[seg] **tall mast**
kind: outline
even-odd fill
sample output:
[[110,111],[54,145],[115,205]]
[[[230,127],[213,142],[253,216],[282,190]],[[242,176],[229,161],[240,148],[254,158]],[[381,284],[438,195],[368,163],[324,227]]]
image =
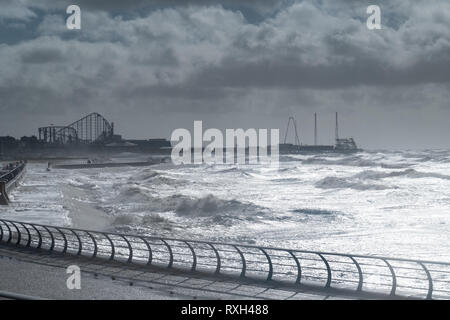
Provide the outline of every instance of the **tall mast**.
[[318,114],[314,113],[314,145],[317,145],[317,115]]
[[336,112],[335,119],[335,138],[336,140],[339,139],[338,130],[338,112]]
[[300,142],[298,134],[297,126],[297,122],[294,118],[293,124],[294,122],[295,134],[296,143],[299,147],[300,143]]

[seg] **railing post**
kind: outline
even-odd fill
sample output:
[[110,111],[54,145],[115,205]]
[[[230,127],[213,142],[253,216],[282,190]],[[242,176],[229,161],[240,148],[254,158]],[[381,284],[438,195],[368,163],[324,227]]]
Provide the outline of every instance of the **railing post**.
[[270,256],[267,253],[265,249],[261,248],[260,249],[263,253],[265,256],[267,260],[269,265],[269,269],[267,279],[268,281],[272,279],[273,271],[273,267]]
[[295,254],[294,255],[293,251],[289,250],[289,253],[293,258],[296,264],[297,268],[297,275],[296,284],[300,285],[301,281],[302,274],[301,270],[301,266],[299,261]]
[[3,241],[3,234],[4,236],[3,227],[1,225],[2,224],[4,223],[3,220],[0,220],[1,223],[0,224],[0,241]]
[[358,293],[360,291],[362,291],[363,283],[363,274],[361,268],[359,264],[354,257],[349,255],[348,257],[350,258],[355,265],[358,271],[359,276],[359,280],[357,289]]
[[37,227],[33,224],[30,225],[33,227],[33,228],[37,233],[39,239],[38,242],[36,249],[40,249],[42,245],[42,236],[40,232]]
[[184,241],[184,242],[189,248],[192,254],[193,259],[192,261],[191,272],[194,272],[196,270],[197,260],[196,254],[193,248],[188,241]]
[[5,224],[8,230],[8,238],[6,242],[9,244],[11,242],[12,238],[12,234],[11,229],[6,221]]
[[27,248],[30,247],[31,243],[31,234],[29,230],[24,223],[19,222],[26,231],[27,233],[28,238],[26,246]]
[[133,258],[133,250],[132,246],[130,242],[126,237],[127,236],[122,235],[121,237],[124,239],[127,244],[129,252],[129,256],[127,262],[127,263],[131,263]]
[[213,244],[209,243],[207,244],[212,248],[215,253],[217,262],[216,267],[215,274],[219,274],[220,273],[221,263],[221,259],[218,251]]
[[171,246],[163,239],[160,238],[159,240],[163,242],[166,246],[168,250],[170,256],[169,265],[168,263],[168,268],[171,268],[173,264],[173,254]]
[[147,265],[151,265],[152,261],[152,250],[150,245],[147,240],[143,237],[139,237],[145,244],[148,250],[149,256],[147,261]]
[[98,251],[97,245],[97,241],[96,241],[94,236],[88,231],[85,231],[89,236],[93,242],[94,248],[93,254],[91,258],[96,258],[97,254],[97,249]]
[[246,273],[246,261],[244,256],[241,250],[235,245],[232,246],[237,250],[237,251],[239,254],[241,258],[242,264],[242,270],[240,276],[241,278],[245,277]]
[[13,225],[17,232],[17,238],[16,245],[19,246],[21,241],[21,233],[19,229],[16,224],[17,223],[15,223],[11,221],[12,226]]
[[78,256],[81,255],[82,251],[82,242],[80,238],[80,237],[75,230],[71,229],[70,229],[71,231],[76,237],[78,241],[78,250],[77,254]]
[[390,263],[385,259],[381,259],[385,262],[389,269],[391,273],[392,277],[392,286],[390,294],[391,296],[395,296],[396,292],[397,282],[396,275],[394,270]]
[[68,244],[68,243],[67,239],[65,235],[60,228],[56,227],[55,228],[62,236],[64,241],[64,245],[63,249],[62,254],[65,254],[67,250]]
[[327,271],[327,281],[325,287],[326,288],[330,288],[331,284],[332,276],[331,269],[329,264],[325,257],[322,254],[318,253],[317,253],[324,263],[326,267]]
[[105,237],[109,242],[111,246],[111,254],[109,259],[110,261],[114,260],[115,252],[115,247],[112,240],[111,239],[106,233],[102,233],[103,237],[104,235]]
[[49,234],[51,238],[51,245],[49,251],[53,251],[55,245],[55,241],[53,233],[50,231],[48,227],[44,226],[42,226]]
[[421,263],[419,263],[424,270],[427,276],[428,282],[429,282],[427,295],[426,299],[429,300],[433,299],[432,298],[433,290],[433,281],[431,275],[429,271],[424,264],[420,262]]

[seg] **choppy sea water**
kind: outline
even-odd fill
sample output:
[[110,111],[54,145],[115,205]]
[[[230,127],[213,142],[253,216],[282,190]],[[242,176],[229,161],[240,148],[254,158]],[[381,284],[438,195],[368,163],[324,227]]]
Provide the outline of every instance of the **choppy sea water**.
[[0,217],[4,218],[55,225],[68,226],[73,225],[73,208],[74,202],[101,212],[110,218],[109,230],[114,231],[185,238],[205,239],[311,250],[316,250],[450,261],[450,151],[446,150],[428,151],[377,151],[346,155],[330,154],[281,156],[280,169],[256,165],[200,165],[178,166],[163,164],[142,168],[119,168],[46,171],[47,163],[31,163],[22,185],[11,194],[14,201],[9,207],[0,207]]

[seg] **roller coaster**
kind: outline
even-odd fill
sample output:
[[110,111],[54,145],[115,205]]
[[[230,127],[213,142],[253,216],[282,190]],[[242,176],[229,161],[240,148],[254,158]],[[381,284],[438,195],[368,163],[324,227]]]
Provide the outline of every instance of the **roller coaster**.
[[108,142],[114,134],[114,124],[107,121],[103,116],[98,113],[94,112],[66,126],[55,126],[53,125],[39,128],[39,140],[46,143],[55,144],[100,144]]

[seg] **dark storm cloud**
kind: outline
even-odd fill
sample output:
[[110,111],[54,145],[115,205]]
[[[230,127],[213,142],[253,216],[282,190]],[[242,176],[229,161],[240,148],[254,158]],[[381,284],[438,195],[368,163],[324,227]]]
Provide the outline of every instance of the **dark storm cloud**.
[[64,57],[62,53],[59,49],[55,48],[36,48],[38,49],[33,49],[27,52],[25,52],[21,55],[21,59],[23,63],[39,64],[48,63],[52,63],[62,61]]
[[443,65],[443,60],[435,62],[431,61],[418,61],[416,66],[406,69],[385,68],[374,61],[366,60],[357,65],[312,66],[296,64],[295,61],[274,63],[270,61],[242,64],[238,62],[226,61],[222,66],[205,69],[188,80],[202,87],[237,87],[241,88],[254,87],[302,88],[323,89],[345,88],[346,87],[367,85],[386,86],[411,85],[425,83],[446,83],[450,81],[450,60]]
[[[448,107],[448,93],[450,81],[450,3],[439,1],[432,5],[425,1],[374,1],[382,7],[382,30],[371,31],[366,28],[367,4],[360,1],[200,1],[94,1],[80,0],[76,2],[82,9],[82,30],[70,31],[65,28],[66,2],[17,0],[0,0],[4,10],[0,14],[0,23],[8,32],[0,42],[0,62],[3,71],[0,80],[0,110],[25,118],[31,113],[45,123],[47,116],[70,113],[74,115],[92,111],[99,111],[115,116],[139,120],[143,115],[170,115],[169,119],[184,121],[187,113],[195,113],[213,121],[221,116],[253,125],[255,119],[275,123],[290,114],[317,111],[331,113],[338,109],[345,116],[373,117],[394,110],[398,117],[408,117],[408,110],[432,109],[436,117]],[[166,135],[169,125],[157,122],[154,126]],[[136,135],[136,125],[121,128],[131,135]],[[367,138],[364,131],[354,133]],[[11,125],[0,120],[3,127]]]
[[150,99],[156,97],[168,97],[187,100],[204,100],[208,101],[211,99],[220,99],[225,97],[229,92],[225,89],[217,87],[209,88],[196,85],[188,86],[190,85],[180,86],[157,85],[153,86],[146,86],[140,87],[136,86],[131,88],[117,88],[121,99],[125,100],[132,99]]
[[[28,86],[16,86],[12,85],[7,87],[0,87],[0,91],[1,107],[0,112],[4,115],[10,114],[29,113],[33,114],[38,113],[48,113],[59,112],[54,106],[64,102],[62,99],[57,97],[51,88],[47,88]],[[47,103],[42,104],[43,100]]]
[[[87,8],[91,8],[97,10],[108,11],[120,9],[123,10],[137,10],[150,7],[156,8],[173,7],[184,7],[194,5],[203,6],[220,5],[224,6],[245,7],[256,9],[271,8],[278,7],[284,3],[288,3],[292,1],[257,0],[259,1],[249,0],[130,0],[126,1],[120,0],[76,0],[76,4]],[[64,0],[66,6],[75,2],[72,1]],[[51,2],[47,2],[47,5],[51,5]]]

